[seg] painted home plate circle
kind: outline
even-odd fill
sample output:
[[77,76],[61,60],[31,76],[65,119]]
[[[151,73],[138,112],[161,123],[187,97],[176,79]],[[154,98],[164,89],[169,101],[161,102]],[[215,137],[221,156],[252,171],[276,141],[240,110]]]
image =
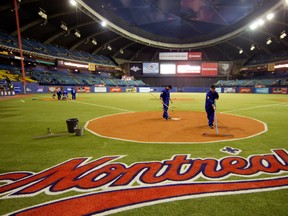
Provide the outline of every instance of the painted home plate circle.
[[263,122],[252,118],[241,116],[221,113],[217,113],[218,131],[218,135],[215,129],[210,129],[207,124],[208,124],[206,114],[205,112],[171,112],[170,113],[173,120],[166,120],[162,118],[162,112],[132,112],[112,115],[101,117],[91,120],[86,123],[85,128],[92,133],[98,136],[113,139],[149,143],[190,143],[213,142],[237,140],[253,137],[261,134],[267,131],[267,125]]

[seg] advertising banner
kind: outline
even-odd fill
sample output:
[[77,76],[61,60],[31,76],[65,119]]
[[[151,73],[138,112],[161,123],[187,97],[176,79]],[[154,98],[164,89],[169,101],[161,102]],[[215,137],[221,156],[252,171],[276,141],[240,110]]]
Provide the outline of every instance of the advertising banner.
[[275,64],[268,64],[267,71],[270,72],[275,71]]
[[70,68],[74,68],[72,69],[76,68],[81,69],[81,68],[86,69],[88,69],[88,64],[75,62],[66,61],[62,60],[58,60],[57,62],[57,66],[61,67]]
[[76,90],[77,92],[84,93],[90,93],[90,87],[77,87]]
[[206,63],[202,63],[202,76],[218,76],[218,63],[208,62],[204,62]]
[[143,74],[159,74],[159,63],[152,62],[148,63],[149,62],[144,62],[143,65]]
[[161,63],[160,66],[160,74],[176,74],[176,64],[174,63]]
[[133,92],[133,93],[137,92],[137,88],[136,87],[132,87],[130,88],[126,88],[126,92]]
[[44,87],[40,86],[38,86],[37,89],[37,93],[43,93],[44,91]]
[[22,89],[18,86],[14,86],[14,89],[15,93],[22,93]]
[[219,93],[222,93],[222,88],[220,87],[218,87],[214,89]]
[[177,73],[182,74],[199,74],[200,76],[201,70],[201,63],[199,62],[180,62],[178,63],[177,64]]
[[201,61],[202,59],[202,53],[200,52],[188,52],[188,60],[191,60],[198,61],[196,60]]
[[132,76],[136,76],[134,75],[138,76],[136,75],[142,75],[143,73],[142,67],[142,63],[130,63],[129,68],[131,77]]
[[200,52],[160,52],[159,55],[159,60],[174,60],[178,61],[185,60],[194,60],[198,61],[202,60],[202,53]]
[[107,88],[105,87],[94,87],[94,92],[97,93],[103,93],[107,92]]
[[252,89],[250,88],[239,88],[239,93],[252,93]]
[[96,64],[92,63],[88,63],[88,70],[91,71],[95,71],[96,69]]
[[112,92],[122,92],[122,88],[118,87],[110,87],[109,91]]
[[140,87],[139,90],[140,93],[146,93],[150,92],[150,88],[148,87]]
[[236,88],[224,88],[224,93],[235,93],[236,92]]
[[159,60],[188,60],[188,52],[160,52],[159,55]]
[[229,61],[220,61],[218,65],[218,75],[221,76],[227,76],[227,75],[231,74],[233,66],[233,62]]
[[273,94],[287,94],[287,88],[273,88],[272,91]]
[[255,88],[255,93],[262,94],[268,94],[269,92],[269,88]]

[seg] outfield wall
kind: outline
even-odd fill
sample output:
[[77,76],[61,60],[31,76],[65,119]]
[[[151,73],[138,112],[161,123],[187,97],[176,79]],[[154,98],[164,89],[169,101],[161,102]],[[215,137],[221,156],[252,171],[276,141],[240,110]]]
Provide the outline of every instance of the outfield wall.
[[[163,89],[163,87],[97,87],[85,86],[87,87],[79,86],[42,86],[38,84],[34,83],[27,83],[26,88],[26,93],[28,94],[51,93],[56,92],[57,89],[62,87],[66,90],[70,91],[72,87],[79,93],[134,93],[161,92]],[[277,87],[263,88],[241,87],[218,87],[217,90],[220,93],[230,93],[253,94],[251,93],[260,94],[288,94],[288,87]],[[198,93],[205,92],[209,91],[209,87],[185,87],[181,88],[173,88],[171,92],[189,92],[194,93],[192,92]],[[22,83],[18,82],[14,82],[14,88],[15,94],[24,94]],[[0,96],[10,96],[14,95],[14,92],[5,91],[1,91]]]

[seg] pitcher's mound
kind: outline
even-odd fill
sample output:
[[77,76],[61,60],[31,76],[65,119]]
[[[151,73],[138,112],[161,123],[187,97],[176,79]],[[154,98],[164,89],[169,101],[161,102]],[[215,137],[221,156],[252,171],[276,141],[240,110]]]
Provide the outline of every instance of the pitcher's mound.
[[[218,125],[218,134],[216,137],[216,130],[208,128],[206,113],[202,112],[170,112],[171,116],[178,120],[166,120],[161,118],[162,114],[161,112],[136,112],[134,113],[125,113],[102,117],[88,121],[86,125],[86,129],[99,136],[114,139],[124,140],[137,142],[166,143],[188,143],[211,142],[215,142],[247,138],[258,135],[267,131],[267,127],[265,123],[248,117],[217,113]],[[203,136],[203,134],[208,134],[208,136]]]

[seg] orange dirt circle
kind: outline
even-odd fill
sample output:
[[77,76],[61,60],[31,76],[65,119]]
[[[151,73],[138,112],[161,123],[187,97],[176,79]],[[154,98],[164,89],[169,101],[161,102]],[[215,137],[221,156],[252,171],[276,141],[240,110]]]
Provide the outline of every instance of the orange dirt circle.
[[247,117],[221,113],[217,113],[218,125],[218,134],[216,133],[216,129],[210,129],[207,124],[208,124],[206,114],[205,112],[179,112],[171,113],[172,117],[181,119],[179,120],[166,120],[161,118],[162,114],[161,112],[135,112],[131,113],[125,113],[101,117],[89,121],[86,125],[87,130],[99,136],[114,139],[124,140],[137,142],[154,143],[188,143],[211,142],[234,140],[247,138],[261,134],[267,130],[266,124],[255,119]]

